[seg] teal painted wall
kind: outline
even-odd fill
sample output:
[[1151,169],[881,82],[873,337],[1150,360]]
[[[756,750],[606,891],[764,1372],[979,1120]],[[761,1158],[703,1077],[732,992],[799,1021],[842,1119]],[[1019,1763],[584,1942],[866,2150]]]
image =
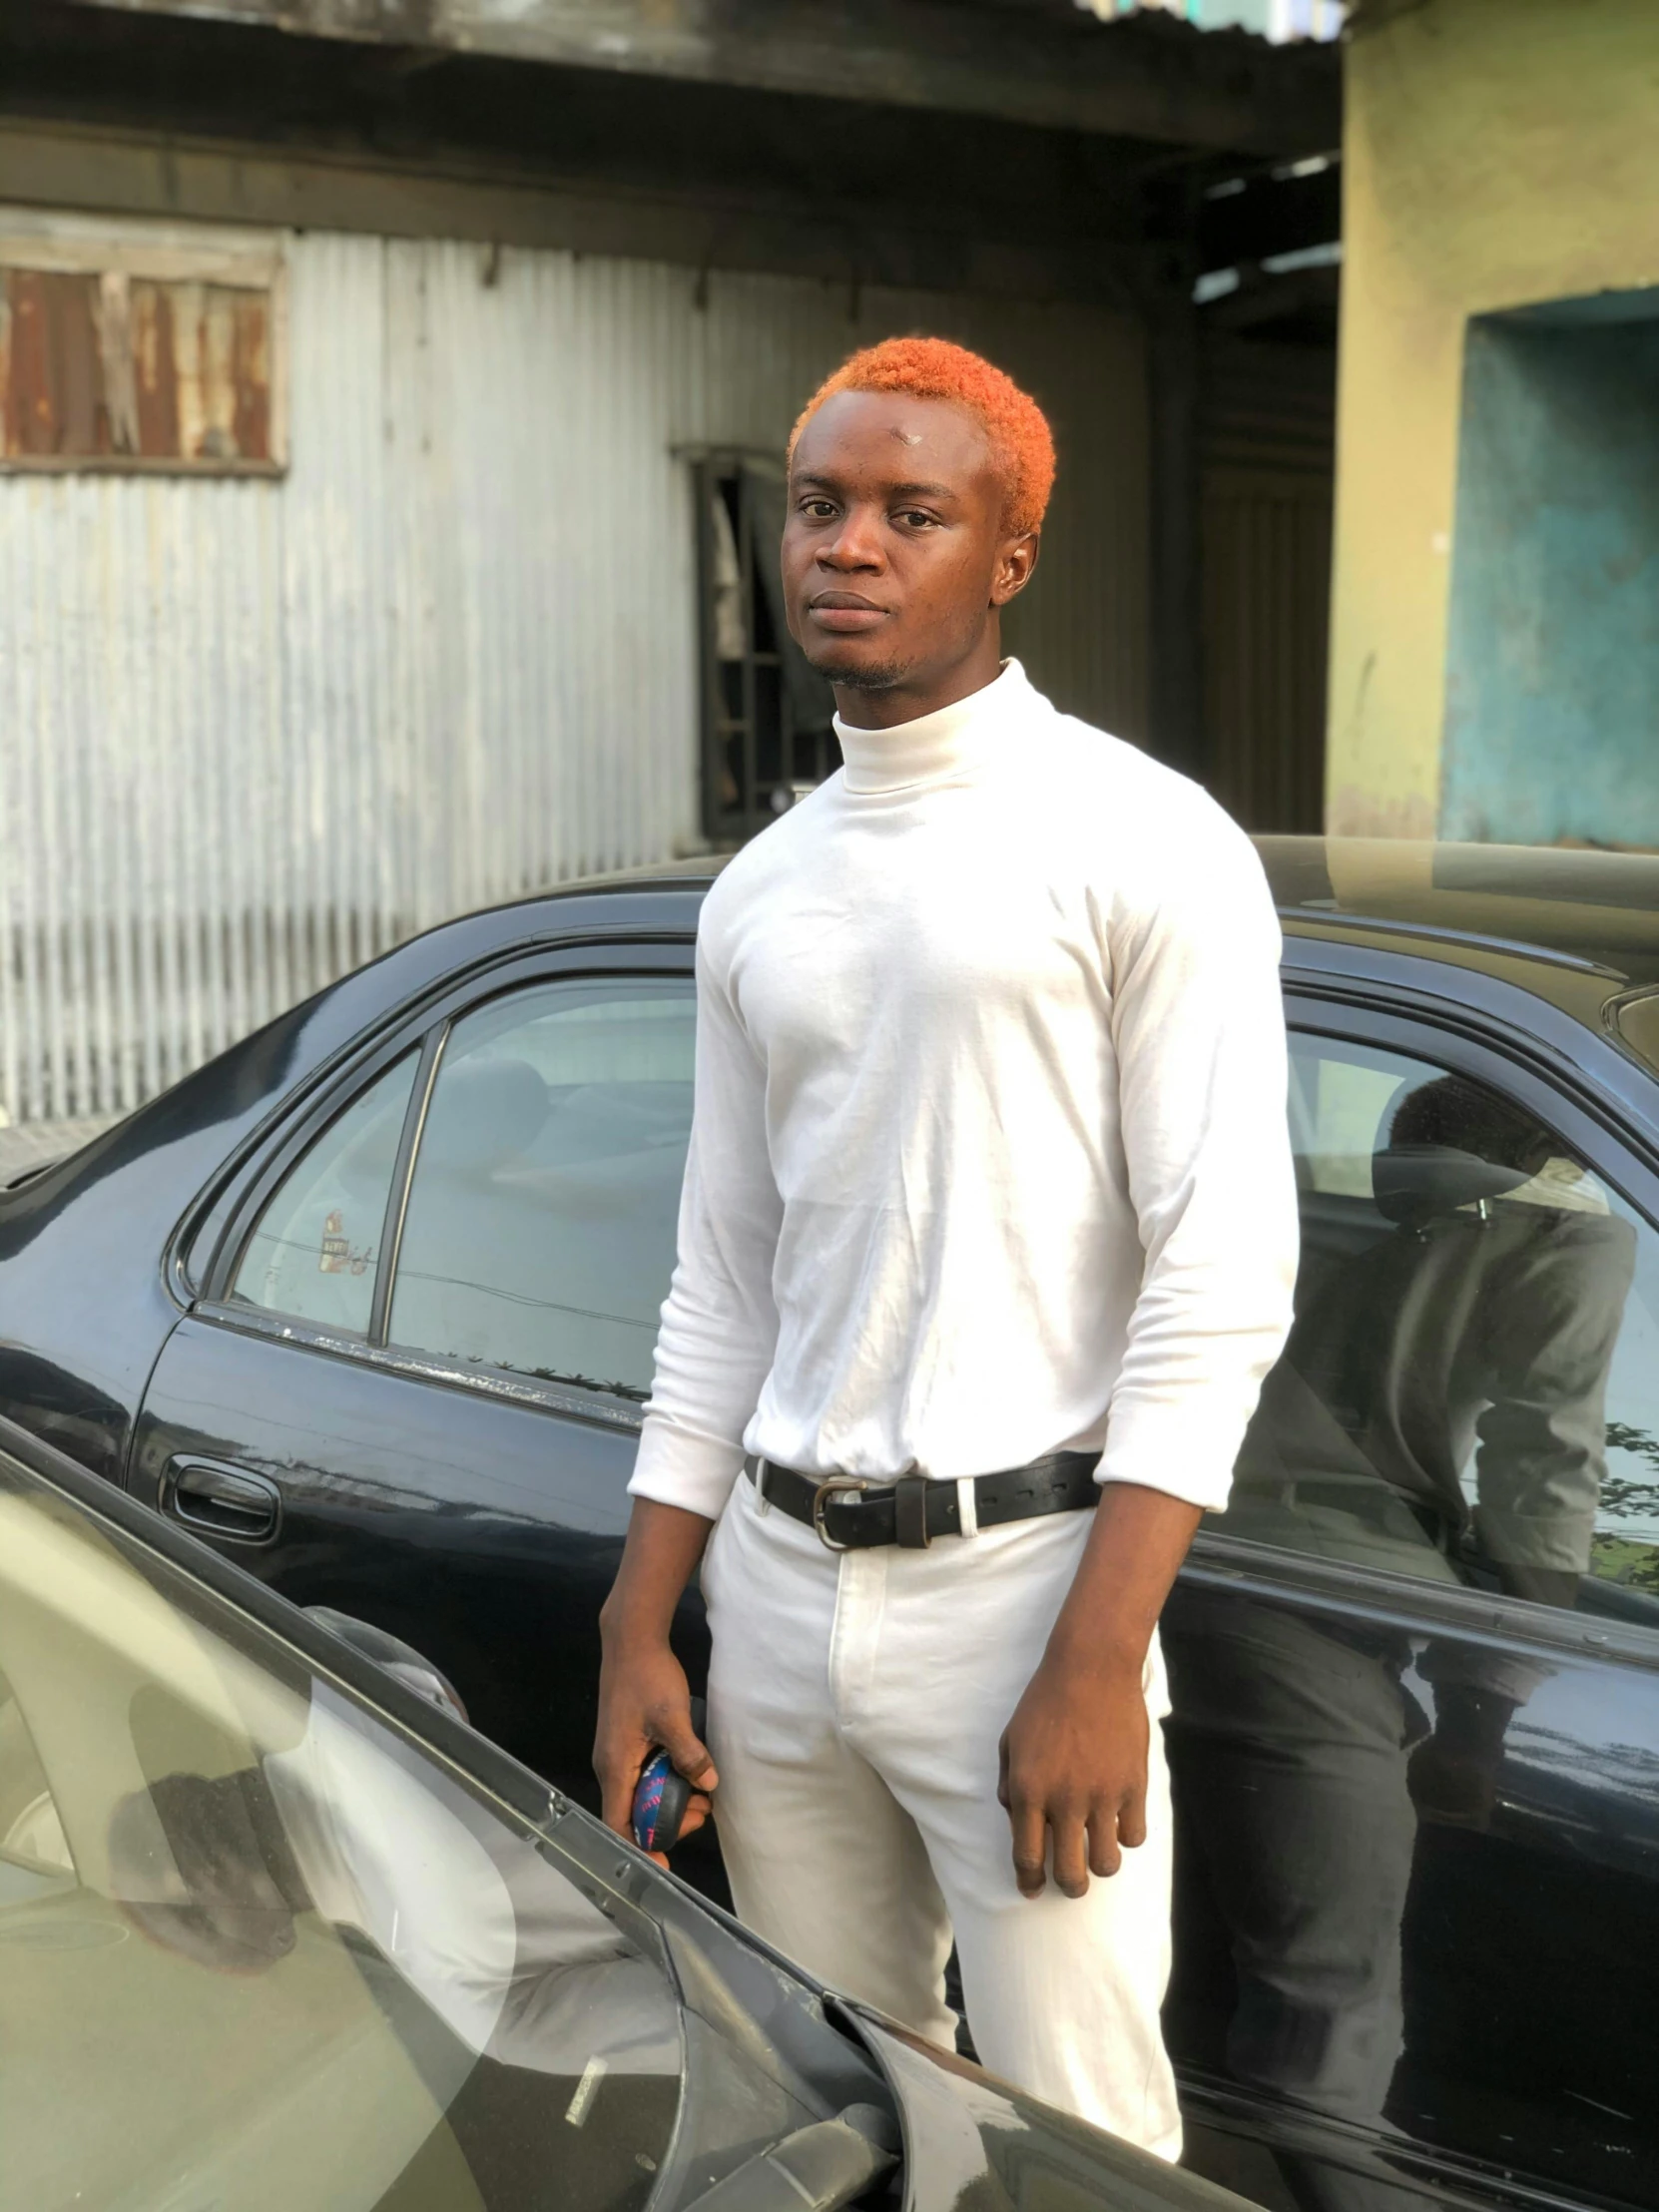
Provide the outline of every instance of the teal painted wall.
[[1544,843],[1565,840],[1659,846],[1659,292],[1615,294],[1470,319],[1465,350],[1448,631],[1439,833],[1448,838]]

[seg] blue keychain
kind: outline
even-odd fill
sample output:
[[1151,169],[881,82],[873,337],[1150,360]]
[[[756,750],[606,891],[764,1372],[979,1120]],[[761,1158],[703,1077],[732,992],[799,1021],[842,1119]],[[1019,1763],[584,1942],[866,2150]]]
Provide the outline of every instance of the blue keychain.
[[[677,1843],[693,1791],[690,1783],[674,1767],[668,1751],[660,1747],[650,1754],[641,1769],[633,1798],[631,1818],[635,1842],[646,1852],[668,1852]],[[702,1698],[691,1699],[691,1725],[701,1740],[706,1735],[706,1707]]]

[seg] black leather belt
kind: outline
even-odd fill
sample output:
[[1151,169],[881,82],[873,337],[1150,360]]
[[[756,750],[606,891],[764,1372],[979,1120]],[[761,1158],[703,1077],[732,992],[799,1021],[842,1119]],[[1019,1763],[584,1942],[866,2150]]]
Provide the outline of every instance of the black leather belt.
[[[936,1536],[961,1534],[960,1500],[956,1481],[912,1473],[887,1482],[839,1474],[821,1477],[802,1473],[769,1460],[749,1458],[745,1463],[746,1476],[757,1483],[760,1498],[814,1529],[829,1550],[837,1551],[891,1544],[904,1548],[925,1548]],[[1025,1466],[972,1478],[978,1526],[985,1527],[1061,1512],[1091,1508],[1098,1503],[1097,1454],[1064,1450]]]

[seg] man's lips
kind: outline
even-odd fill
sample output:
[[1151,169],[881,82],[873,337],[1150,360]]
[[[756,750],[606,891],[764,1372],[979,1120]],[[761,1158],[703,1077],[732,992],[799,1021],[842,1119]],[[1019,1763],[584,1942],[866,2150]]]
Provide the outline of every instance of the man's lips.
[[886,617],[887,611],[859,595],[845,592],[820,593],[808,602],[809,617],[822,629],[838,634],[854,634],[870,629]]

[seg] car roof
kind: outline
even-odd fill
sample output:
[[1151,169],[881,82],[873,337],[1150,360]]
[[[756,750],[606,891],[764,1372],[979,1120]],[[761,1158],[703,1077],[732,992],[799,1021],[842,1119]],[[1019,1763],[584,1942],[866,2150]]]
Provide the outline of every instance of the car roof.
[[[1561,955],[1579,965],[1600,967],[1628,984],[1659,983],[1659,852],[1264,833],[1254,837],[1280,912],[1290,923],[1374,923],[1405,933],[1433,932],[1447,941],[1483,940],[1508,952],[1525,948]],[[645,888],[658,883],[684,889],[710,885],[732,855],[714,852],[615,871],[561,886],[561,893]]]
[[[1542,954],[1584,970],[1599,970],[1618,986],[1659,985],[1659,852],[1263,833],[1254,836],[1281,916],[1296,934],[1328,927],[1369,927],[1386,936],[1432,939],[1467,953]],[[731,856],[718,852],[611,872],[561,886],[558,894],[708,887]]]
[[1376,924],[1398,935],[1434,935],[1447,944],[1486,945],[1494,951],[1534,950],[1582,968],[1600,969],[1617,985],[1659,984],[1659,853],[1388,839],[1262,835],[1255,838],[1281,912],[1293,926]]

